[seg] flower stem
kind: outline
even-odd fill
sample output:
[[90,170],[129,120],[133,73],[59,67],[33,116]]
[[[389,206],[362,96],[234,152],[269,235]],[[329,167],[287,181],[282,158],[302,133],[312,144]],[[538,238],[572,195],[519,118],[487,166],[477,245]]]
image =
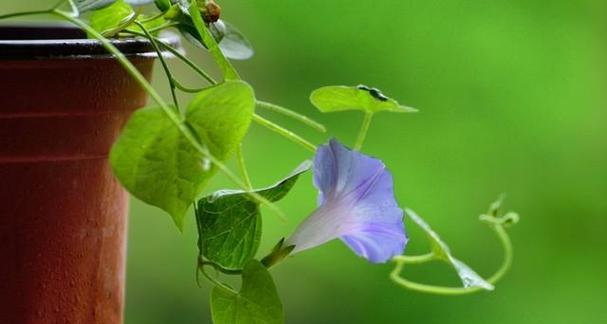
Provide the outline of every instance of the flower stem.
[[[161,108],[188,142],[201,154],[210,160],[223,173],[240,188],[245,190],[246,186],[228,167],[209,152],[208,149],[200,144],[193,133],[182,121],[181,117],[172,110],[153,87],[129,60],[126,56],[115,47],[110,41],[84,22],[59,10],[52,10],[51,13],[72,23],[82,29],[101,42],[108,52],[109,51],[131,76],[150,96]],[[265,198],[254,192],[247,192],[247,194],[257,201],[266,205],[274,211],[282,220],[286,219],[283,212],[274,204]]]
[[2,15],[0,15],[0,20],[5,19],[20,17],[24,16],[37,15],[52,14],[53,10],[53,9],[47,10],[49,9],[45,10],[41,10],[31,11],[20,12]]
[[154,33],[169,28],[179,26],[179,23],[177,22],[169,22],[171,23],[166,23],[162,25],[152,28],[148,31],[151,33]]
[[300,145],[305,148],[313,152],[317,151],[316,150],[316,146],[307,141],[298,135],[260,116],[254,113],[253,117],[253,121],[254,121],[261,125],[295,143]]
[[354,150],[359,151],[360,151],[363,145],[370,126],[372,120],[373,114],[372,112],[366,112],[361,127],[359,131],[355,146],[354,145]]
[[212,265],[210,264],[202,264],[198,269],[207,279],[208,280],[217,287],[218,287],[225,290],[231,293],[236,294],[239,292],[237,292],[233,289],[215,278],[207,273],[204,268],[205,265]]
[[204,90],[206,88],[194,88],[188,87],[184,85],[176,79],[173,79],[175,87],[183,92],[188,93],[197,93]]
[[143,24],[137,21],[133,22],[143,31],[147,38],[151,43],[157,53],[159,59],[169,82],[171,95],[177,112],[181,111],[178,99],[176,93],[175,89],[174,78],[163,55],[163,53],[160,49],[156,41],[151,34],[145,27]]
[[[444,295],[459,295],[468,294],[480,291],[485,289],[478,287],[451,287],[430,285],[413,282],[402,277],[401,273],[405,264],[410,263],[417,263],[430,261],[438,258],[433,253],[415,257],[400,256],[393,259],[397,264],[390,275],[391,280],[397,284],[406,288],[420,292]],[[486,281],[491,284],[497,283],[511,267],[513,255],[513,250],[511,241],[507,233],[502,224],[495,223],[490,225],[495,232],[503,247],[504,257],[503,261],[499,269],[490,277]]]
[[224,74],[224,78],[230,80],[238,80],[240,77],[235,69],[230,62],[224,55],[218,45],[213,36],[206,26],[199,9],[197,5],[197,0],[190,0],[189,12],[195,27],[202,40],[203,43],[214,58]]
[[397,256],[393,258],[393,260],[399,262],[409,264],[418,264],[427,262],[432,261],[436,259],[435,254],[432,252],[426,254],[413,256],[403,255]]
[[256,103],[257,107],[258,107],[279,113],[296,120],[320,132],[325,133],[327,129],[323,125],[313,120],[308,117],[288,109],[275,104],[258,100]]
[[[170,52],[185,63],[185,64],[189,66],[202,77],[210,83],[213,84],[217,84],[217,82],[205,71],[195,63],[184,55],[178,50],[174,48],[169,44],[166,43],[161,39],[157,37],[153,37],[154,40],[166,50]],[[145,34],[133,31],[126,31],[125,29],[124,33],[126,33],[147,38]]]
[[245,183],[248,190],[252,190],[253,188],[252,184],[249,177],[243,153],[242,144],[242,142],[238,147],[236,154],[241,175],[244,182]]

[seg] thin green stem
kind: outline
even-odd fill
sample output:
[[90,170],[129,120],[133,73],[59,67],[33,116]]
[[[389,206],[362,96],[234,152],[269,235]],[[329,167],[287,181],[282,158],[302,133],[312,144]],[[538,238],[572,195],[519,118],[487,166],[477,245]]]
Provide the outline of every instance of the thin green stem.
[[199,263],[202,267],[207,265],[213,267],[215,270],[225,274],[232,275],[237,275],[242,273],[242,271],[241,270],[237,270],[227,269],[220,265],[216,263],[211,261],[207,261],[200,258]]
[[294,133],[254,113],[253,117],[253,121],[254,121],[272,131],[277,133],[295,143],[298,144],[312,152],[316,152],[316,146],[307,141]]
[[199,271],[213,284],[217,287],[218,287],[227,291],[234,294],[238,294],[238,292],[233,289],[215,278],[207,273],[204,268],[204,265],[209,265],[207,264],[203,264],[200,268],[199,266]]
[[253,188],[247,169],[243,153],[242,142],[238,147],[236,154],[241,175],[242,178],[247,187],[248,190],[252,190]]
[[153,33],[164,30],[165,29],[178,26],[180,24],[177,22],[169,22],[171,23],[166,23],[162,25],[149,29],[149,33]]
[[203,78],[207,81],[212,84],[217,84],[218,82],[211,77],[207,72],[179,51],[168,44],[164,43],[163,41],[156,37],[153,38],[163,46],[163,47],[174,55],[181,60],[187,65],[189,66]]
[[58,2],[52,9],[53,10],[60,8],[65,2],[68,2],[69,5],[71,10],[72,10],[72,15],[76,17],[79,15],[79,11],[78,7],[73,0],[62,0]]
[[373,114],[372,112],[366,112],[360,129],[358,135],[354,149],[358,151],[362,148],[372,120]]
[[[218,84],[209,74],[188,58],[184,55],[178,50],[174,48],[169,44],[166,43],[156,36],[152,38],[166,50],[170,52],[185,63],[185,64],[189,66],[202,77],[210,83],[213,84]],[[126,33],[143,37],[145,37],[144,34],[133,31],[123,31]]]
[[164,12],[160,12],[155,15],[142,19],[139,20],[139,22],[143,23],[147,23],[153,21],[162,17],[167,13]]
[[137,21],[133,22],[143,31],[147,38],[151,43],[157,53],[159,59],[166,75],[168,79],[170,87],[170,90],[175,108],[178,113],[181,111],[178,99],[176,93],[175,89],[174,78],[172,74],[164,57],[163,53],[160,49],[156,41],[151,34],[149,30],[141,23]]
[[[430,285],[413,282],[406,279],[401,276],[404,265],[408,263],[417,263],[414,261],[424,261],[428,256],[424,255],[419,257],[419,260],[396,257],[393,259],[397,264],[391,273],[390,278],[397,284],[409,289],[421,292],[445,295],[459,295],[468,294],[484,290],[483,288],[475,286],[476,287],[450,287]],[[504,259],[499,269],[490,277],[486,281],[491,284],[497,283],[505,274],[511,266],[513,255],[513,250],[511,241],[503,226],[499,224],[490,225],[497,235],[502,245],[504,253]]]
[[188,93],[197,93],[207,88],[198,88],[188,87],[184,85],[176,79],[173,79],[175,87],[183,92]]
[[10,14],[0,15],[0,20],[5,19],[20,17],[25,16],[37,15],[52,14],[54,9],[53,7],[53,9],[29,11],[13,13]]
[[411,256],[407,255],[402,255],[394,257],[393,260],[399,262],[409,264],[418,264],[427,262],[432,261],[436,259],[435,254],[432,252],[426,254],[420,255]]
[[238,80],[240,77],[230,61],[225,57],[214,38],[206,26],[197,4],[197,0],[190,0],[189,12],[195,27],[201,38],[203,43],[214,58],[224,74],[224,78],[228,80]]
[[513,256],[513,247],[509,236],[503,226],[499,225],[494,225],[493,228],[501,242],[503,248],[504,258],[501,266],[487,281],[492,284],[500,280],[507,272],[510,268],[512,264]]
[[327,129],[323,125],[313,120],[308,117],[288,109],[275,104],[258,100],[256,103],[257,107],[269,110],[274,112],[279,113],[296,120],[320,132],[325,133]]
[[[84,22],[61,11],[53,9],[52,13],[72,23],[82,29],[101,42],[104,47],[108,50],[133,78],[150,96],[161,108],[167,116],[176,126],[180,132],[193,147],[201,154],[210,160],[223,173],[240,188],[245,190],[246,186],[240,180],[229,168],[209,152],[208,149],[200,144],[190,129],[185,125],[180,116],[171,109],[153,87],[123,53],[118,50],[110,41]],[[281,210],[274,204],[258,194],[254,192],[246,192],[255,200],[268,206],[282,219],[286,219]]]

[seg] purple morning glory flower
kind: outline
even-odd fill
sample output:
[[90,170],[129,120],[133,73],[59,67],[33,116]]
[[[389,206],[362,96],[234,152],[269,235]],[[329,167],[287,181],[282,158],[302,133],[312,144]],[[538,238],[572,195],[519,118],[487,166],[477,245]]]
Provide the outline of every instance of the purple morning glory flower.
[[287,245],[295,245],[294,253],[318,246],[334,239],[339,238],[358,255],[374,263],[383,263],[395,256],[402,254],[408,239],[405,233],[403,221],[403,212],[398,206],[394,197],[392,176],[381,161],[349,149],[333,139],[329,143],[318,148],[314,162],[314,184],[319,190],[318,208],[306,219],[298,227],[287,241]]

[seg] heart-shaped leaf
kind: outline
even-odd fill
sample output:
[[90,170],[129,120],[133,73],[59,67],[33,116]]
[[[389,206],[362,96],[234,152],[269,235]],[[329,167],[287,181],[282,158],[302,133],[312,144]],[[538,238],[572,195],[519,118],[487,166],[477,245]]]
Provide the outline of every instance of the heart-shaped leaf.
[[444,243],[438,234],[419,216],[412,209],[406,209],[405,212],[418,226],[426,232],[431,243],[433,253],[440,259],[450,264],[456,271],[461,280],[464,287],[477,287],[492,291],[495,287],[489,283],[463,262],[455,258],[451,253],[449,248],[446,243]]
[[[258,249],[261,235],[262,223],[259,205],[257,201],[252,200],[248,194],[241,190],[222,190],[200,200],[196,212],[199,236],[199,246],[200,256],[220,265],[224,268],[232,270],[242,269],[245,264],[254,257]],[[255,190],[261,196],[272,202],[282,199],[294,185],[300,175],[310,169],[311,163],[307,161],[303,163],[288,176],[274,185],[266,188]]]
[[355,87],[343,86],[328,86],[317,89],[311,93],[310,99],[313,105],[317,107],[320,111],[325,113],[349,110],[359,110],[368,113],[374,113],[382,111],[399,112],[416,112],[416,109],[400,105],[397,101],[386,96],[382,92],[375,88],[370,88],[364,85],[360,85]]
[[276,289],[276,287],[268,270],[258,260],[251,260],[245,266],[242,273],[242,289],[237,293],[218,286],[214,287],[211,294],[211,309],[212,319],[214,324],[280,324],[284,323],[284,317],[282,305]]
[[110,156],[110,160],[114,173],[126,189],[136,197],[147,203],[161,208],[170,214],[177,226],[181,229],[183,225],[183,217],[186,211],[212,175],[213,170],[202,161],[206,161],[182,135],[178,129],[160,108],[146,108],[135,112],[127,124],[123,133],[112,149]]
[[[131,194],[145,202],[163,209],[170,214],[178,227],[182,229],[184,214],[201,193],[208,180],[215,172],[215,166],[197,151],[160,108],[148,108],[136,111],[127,124],[122,134],[114,146],[110,155],[110,161],[115,175]],[[251,122],[255,101],[252,88],[243,81],[230,81],[201,91],[188,108],[186,120],[187,125],[196,132],[202,144],[207,146],[211,154],[222,161],[228,158],[244,137]]]

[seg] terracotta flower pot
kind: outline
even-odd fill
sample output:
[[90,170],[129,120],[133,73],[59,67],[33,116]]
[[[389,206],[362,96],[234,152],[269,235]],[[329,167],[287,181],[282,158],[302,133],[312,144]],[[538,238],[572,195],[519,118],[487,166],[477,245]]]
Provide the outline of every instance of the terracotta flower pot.
[[[128,204],[127,195],[113,176],[108,163],[108,151],[132,112],[146,103],[146,94],[115,60],[110,57],[98,42],[87,40],[80,30],[66,27],[0,27],[0,323],[102,323],[106,324],[123,323],[127,210]],[[115,41],[115,43],[148,79],[151,75],[154,58],[152,45],[143,40]]]

